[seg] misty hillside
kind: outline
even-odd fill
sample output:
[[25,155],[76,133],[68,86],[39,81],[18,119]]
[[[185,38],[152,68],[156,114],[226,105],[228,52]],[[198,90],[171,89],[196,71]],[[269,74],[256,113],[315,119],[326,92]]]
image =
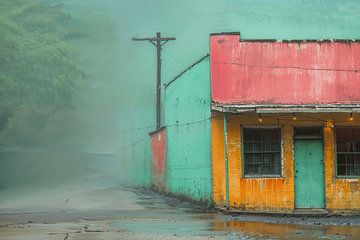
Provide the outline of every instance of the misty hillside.
[[[70,107],[74,93],[85,76],[83,72],[72,60],[73,50],[67,45],[65,41],[82,35],[66,28],[66,24],[71,18],[71,16],[53,7],[41,5],[33,1],[27,1],[1,0],[0,17],[0,56],[1,60],[0,69],[0,132],[4,128],[9,117],[11,117],[14,111],[23,108],[39,111],[46,116],[48,114],[59,109]],[[42,124],[40,120],[37,124]]]

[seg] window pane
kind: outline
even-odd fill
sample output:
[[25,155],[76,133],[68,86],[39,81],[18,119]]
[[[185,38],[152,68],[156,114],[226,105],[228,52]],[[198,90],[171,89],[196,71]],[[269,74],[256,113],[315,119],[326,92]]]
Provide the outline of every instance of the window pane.
[[267,128],[243,128],[244,152],[244,173],[249,176],[254,175],[258,176],[265,175],[280,175],[281,171],[281,132],[279,128],[275,128],[271,129]]
[[342,176],[360,176],[360,128],[336,128],[336,136],[337,158],[337,175]]
[[263,148],[263,145],[261,141],[256,141],[258,142],[253,142],[254,150],[254,152],[261,152]]

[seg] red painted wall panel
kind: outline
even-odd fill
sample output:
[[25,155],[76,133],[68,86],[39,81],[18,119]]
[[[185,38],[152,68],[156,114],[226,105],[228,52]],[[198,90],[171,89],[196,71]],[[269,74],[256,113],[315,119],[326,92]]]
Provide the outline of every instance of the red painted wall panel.
[[360,42],[286,42],[256,41],[240,41],[240,35],[212,35],[210,39],[210,51],[212,100],[217,103],[230,104],[328,104],[336,103],[347,104],[360,103],[360,72],[356,71],[360,69]]
[[152,177],[152,182],[155,189],[163,192],[165,188],[166,170],[166,133],[164,128],[158,131],[157,131],[150,134],[151,152]]

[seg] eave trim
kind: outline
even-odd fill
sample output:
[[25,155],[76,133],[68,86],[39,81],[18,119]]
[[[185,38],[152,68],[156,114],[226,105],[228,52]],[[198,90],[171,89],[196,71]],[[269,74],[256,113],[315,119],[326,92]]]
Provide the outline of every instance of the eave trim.
[[228,113],[265,113],[263,114],[270,113],[352,113],[350,112],[356,113],[360,113],[360,104],[324,104],[302,105],[273,105],[269,104],[249,105],[227,104],[212,103],[211,109],[214,111]]

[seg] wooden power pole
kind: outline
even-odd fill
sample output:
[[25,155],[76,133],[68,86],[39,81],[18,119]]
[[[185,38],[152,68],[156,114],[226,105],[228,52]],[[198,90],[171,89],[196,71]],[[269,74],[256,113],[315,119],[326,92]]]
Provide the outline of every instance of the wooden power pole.
[[157,93],[156,114],[156,129],[159,129],[161,126],[161,54],[162,46],[166,44],[168,41],[172,40],[176,40],[176,38],[172,37],[165,37],[167,38],[161,37],[161,32],[156,32],[156,37],[146,38],[132,38],[133,41],[148,41],[153,44],[156,48],[157,52],[157,84],[156,89]]

